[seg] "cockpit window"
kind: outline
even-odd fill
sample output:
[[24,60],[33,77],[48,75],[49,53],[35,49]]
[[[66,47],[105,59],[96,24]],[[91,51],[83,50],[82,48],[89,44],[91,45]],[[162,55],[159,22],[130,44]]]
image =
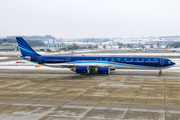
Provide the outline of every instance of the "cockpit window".
[[172,61],[168,61],[168,64],[171,64]]

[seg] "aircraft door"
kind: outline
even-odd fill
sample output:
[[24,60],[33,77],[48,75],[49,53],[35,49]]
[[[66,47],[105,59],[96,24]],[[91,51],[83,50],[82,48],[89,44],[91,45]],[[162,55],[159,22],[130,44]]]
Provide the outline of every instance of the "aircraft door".
[[67,58],[67,62],[70,62],[70,58]]
[[38,63],[41,64],[42,62],[42,56],[39,56],[38,59]]
[[164,65],[164,59],[160,59],[160,65]]

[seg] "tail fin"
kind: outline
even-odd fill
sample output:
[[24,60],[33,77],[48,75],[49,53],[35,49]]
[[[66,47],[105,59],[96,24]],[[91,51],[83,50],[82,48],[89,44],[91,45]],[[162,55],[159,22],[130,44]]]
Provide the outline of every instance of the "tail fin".
[[22,37],[16,37],[17,42],[22,55],[25,56],[41,56],[35,52],[27,43]]

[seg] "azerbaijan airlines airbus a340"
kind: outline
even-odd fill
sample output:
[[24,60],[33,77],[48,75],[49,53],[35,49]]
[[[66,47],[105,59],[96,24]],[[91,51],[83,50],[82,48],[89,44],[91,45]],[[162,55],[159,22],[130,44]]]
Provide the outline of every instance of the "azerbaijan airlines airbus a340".
[[26,42],[22,37],[16,37],[22,56],[20,56],[20,57],[30,61],[31,62],[37,63],[41,65],[52,67],[64,68],[68,68],[77,73],[82,74],[94,73],[95,72],[101,74],[110,74],[111,69],[112,70],[119,69],[142,69],[159,70],[159,75],[163,74],[160,70],[169,68],[175,65],[176,64],[169,59],[157,57],[109,57],[101,56],[103,57],[97,56],[43,56],[36,53]]

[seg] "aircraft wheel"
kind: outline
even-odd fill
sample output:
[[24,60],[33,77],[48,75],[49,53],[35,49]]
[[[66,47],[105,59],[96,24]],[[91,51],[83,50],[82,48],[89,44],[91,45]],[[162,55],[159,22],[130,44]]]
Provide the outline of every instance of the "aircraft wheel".
[[159,71],[159,75],[162,75],[161,71],[160,73]]
[[91,69],[90,72],[91,73],[93,73],[95,71]]
[[162,70],[159,70],[159,75],[162,75]]

